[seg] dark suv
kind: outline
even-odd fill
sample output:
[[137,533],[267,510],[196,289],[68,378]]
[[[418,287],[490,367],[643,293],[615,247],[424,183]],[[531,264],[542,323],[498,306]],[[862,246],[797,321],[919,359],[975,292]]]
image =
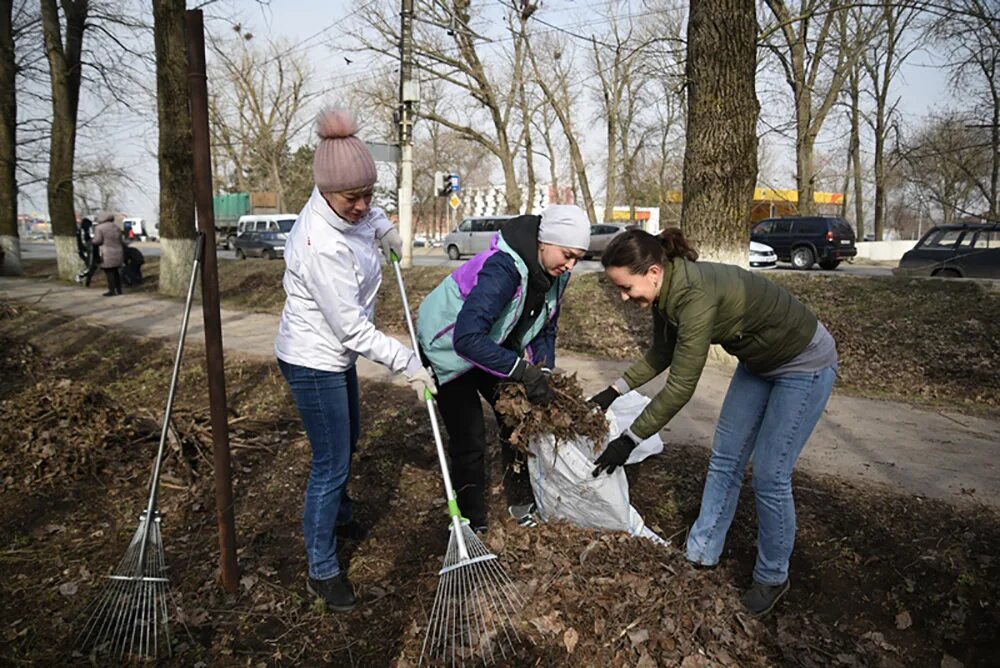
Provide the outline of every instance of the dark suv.
[[894,273],[898,275],[1000,279],[1000,224],[963,223],[933,227],[912,249],[903,255]]
[[767,219],[754,226],[751,232],[751,240],[771,246],[780,261],[789,262],[797,269],[809,269],[818,261],[821,268],[829,270],[835,269],[842,260],[857,256],[854,231],[844,219],[833,217],[788,217]]

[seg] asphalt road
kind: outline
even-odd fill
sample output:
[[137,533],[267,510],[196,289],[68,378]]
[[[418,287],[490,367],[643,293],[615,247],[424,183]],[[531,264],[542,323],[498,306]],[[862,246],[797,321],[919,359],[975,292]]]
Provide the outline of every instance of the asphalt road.
[[[843,263],[837,270],[828,271],[817,268],[812,269],[813,273],[841,275],[891,276],[891,267]],[[421,266],[459,266],[463,260],[454,261],[449,260],[441,249],[415,249],[414,264]],[[53,242],[21,242],[23,259],[55,259],[55,250]],[[160,253],[159,245],[151,242],[145,242],[134,244],[146,257],[158,257]],[[588,273],[601,271],[602,267],[599,261],[581,261],[574,271],[578,273]],[[216,256],[221,260],[235,260],[234,251],[220,249]],[[778,272],[795,271],[790,265],[779,264],[775,269],[765,270]]]

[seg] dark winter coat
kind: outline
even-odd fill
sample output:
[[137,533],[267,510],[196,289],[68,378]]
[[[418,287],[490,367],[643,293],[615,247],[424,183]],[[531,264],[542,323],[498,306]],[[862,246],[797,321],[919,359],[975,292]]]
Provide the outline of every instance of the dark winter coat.
[[123,263],[124,247],[121,229],[113,222],[109,221],[97,225],[94,230],[92,243],[96,246],[100,246],[102,251],[102,257],[101,268],[106,269],[112,269],[121,267]]
[[551,368],[555,365],[555,343],[560,302],[570,276],[568,272],[557,278],[547,277],[538,262],[538,216],[525,215],[509,221],[493,239],[490,249],[473,257],[450,275],[423,300],[419,309],[417,327],[421,349],[430,361],[439,382],[446,383],[475,367],[501,378],[507,378],[524,352],[530,362]]

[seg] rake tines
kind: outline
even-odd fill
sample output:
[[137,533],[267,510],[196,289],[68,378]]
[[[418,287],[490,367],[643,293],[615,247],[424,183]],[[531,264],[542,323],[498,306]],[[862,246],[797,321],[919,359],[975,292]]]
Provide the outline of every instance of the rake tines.
[[89,617],[77,640],[78,646],[93,648],[97,654],[121,658],[128,656],[159,658],[162,652],[171,654],[171,641],[168,616],[169,583],[160,529],[160,515],[154,512],[153,522],[148,522],[145,511],[140,518],[139,525],[125,554],[106,584],[87,610]]
[[[521,596],[499,562],[465,522],[452,524],[450,538],[422,649],[420,662],[439,660],[455,666],[477,663],[492,664],[501,659],[512,658],[520,638],[512,621],[522,603]],[[460,535],[456,535],[456,526],[461,526]]]

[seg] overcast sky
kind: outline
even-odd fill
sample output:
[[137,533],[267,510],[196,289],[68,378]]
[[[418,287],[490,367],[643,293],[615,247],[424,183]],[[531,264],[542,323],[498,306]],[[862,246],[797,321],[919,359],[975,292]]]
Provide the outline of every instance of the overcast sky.
[[[348,29],[356,24],[354,11],[373,0],[354,2],[336,0],[319,3],[314,0],[275,0],[266,4],[245,0],[230,0],[209,5],[205,8],[207,28],[222,35],[237,22],[261,41],[268,39],[289,41],[308,58],[316,74],[316,85],[329,91],[324,100],[336,99],[336,92],[346,85],[364,85],[372,80],[370,57],[353,55],[344,45],[349,43]],[[120,105],[107,109],[90,129],[83,131],[78,144],[78,155],[82,161],[100,155],[114,155],[116,162],[125,168],[133,181],[119,199],[122,213],[155,219],[158,207],[158,182],[156,160],[156,106],[151,96],[138,92],[127,108]],[[914,125],[932,111],[950,105],[951,94],[937,54],[919,51],[910,58],[894,85],[904,123]],[[601,13],[595,13],[596,0],[547,0],[540,15],[548,22],[580,34],[601,33]],[[794,143],[774,131],[766,132],[770,170],[762,173],[762,186],[794,189]],[[759,78],[758,88],[762,103],[762,130],[788,122],[790,110],[774,103],[775,95],[791,96],[784,81],[773,75]],[[846,144],[846,126],[836,111],[820,137],[819,152],[841,154]],[[46,207],[43,183],[23,189],[21,212],[46,214]],[[600,127],[594,124],[584,143],[585,158],[593,164],[600,164],[603,139]],[[96,109],[97,97],[84,90],[81,104],[85,114]],[[640,14],[644,11],[641,1],[633,0],[631,10],[623,7],[622,13]],[[594,187],[601,188],[603,180],[594,169]],[[584,108],[584,118],[592,119],[593,109]],[[347,64],[343,57],[348,56],[355,62]]]

